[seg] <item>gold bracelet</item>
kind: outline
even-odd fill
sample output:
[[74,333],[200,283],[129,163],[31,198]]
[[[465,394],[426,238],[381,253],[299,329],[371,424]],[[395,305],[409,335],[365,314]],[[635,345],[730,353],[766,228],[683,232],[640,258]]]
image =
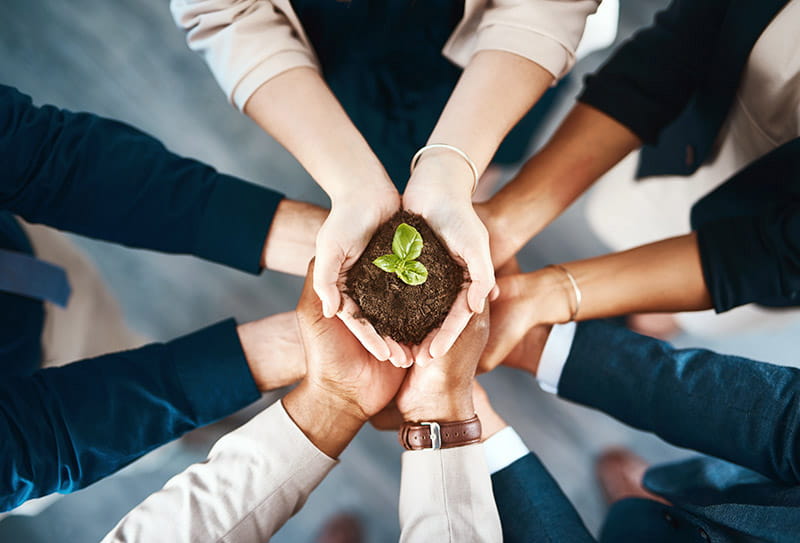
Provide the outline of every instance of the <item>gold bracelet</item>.
[[574,294],[575,300],[575,307],[570,318],[568,322],[574,321],[578,314],[580,307],[582,299],[582,293],[575,278],[571,272],[563,266],[558,264],[555,264],[550,266],[552,267],[561,270],[567,277],[572,286]]
[[472,195],[476,191],[479,179],[479,175],[478,170],[475,164],[464,151],[452,145],[441,143],[431,143],[433,144],[428,144],[419,149],[412,158],[410,165],[410,173],[412,174],[420,158],[425,151],[432,149],[446,149],[455,152],[466,161],[473,175],[474,179],[472,190]]

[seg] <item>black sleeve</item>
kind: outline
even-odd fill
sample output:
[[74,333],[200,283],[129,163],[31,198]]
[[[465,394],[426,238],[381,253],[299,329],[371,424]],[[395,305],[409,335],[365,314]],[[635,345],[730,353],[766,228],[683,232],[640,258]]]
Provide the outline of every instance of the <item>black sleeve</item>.
[[703,75],[707,72],[730,0],[673,0],[669,7],[657,14],[653,24],[635,34],[630,40],[623,44],[597,73],[587,77],[584,90],[578,100],[605,113],[630,129],[645,143],[655,143],[661,130],[677,117],[687,104]]

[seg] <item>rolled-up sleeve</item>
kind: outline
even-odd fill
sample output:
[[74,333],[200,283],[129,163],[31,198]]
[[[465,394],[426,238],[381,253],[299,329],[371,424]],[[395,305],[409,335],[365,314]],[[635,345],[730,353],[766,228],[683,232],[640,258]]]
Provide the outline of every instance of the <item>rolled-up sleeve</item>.
[[566,74],[575,63],[575,53],[583,33],[587,17],[596,11],[600,0],[491,0],[485,8],[471,17],[468,13],[445,47],[444,53],[452,62],[464,67],[475,53],[484,50],[499,50],[513,53],[537,63],[558,79]]
[[757,216],[727,218],[705,224],[697,229],[698,243],[705,280],[716,312],[722,312],[751,302],[773,307],[800,306],[800,204],[776,207]]
[[171,0],[170,7],[175,23],[186,32],[188,47],[202,56],[228,98],[238,109],[243,110],[248,100],[259,87],[276,76],[292,68],[301,67],[319,68],[314,52],[301,35],[303,29],[272,2],[261,0]]

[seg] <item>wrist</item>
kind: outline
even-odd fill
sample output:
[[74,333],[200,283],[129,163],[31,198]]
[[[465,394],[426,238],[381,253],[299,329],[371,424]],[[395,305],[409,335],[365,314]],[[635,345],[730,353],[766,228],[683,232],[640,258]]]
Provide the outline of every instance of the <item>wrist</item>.
[[309,261],[314,255],[317,234],[327,215],[328,211],[318,206],[304,202],[284,199],[279,205],[273,218],[271,226],[264,244],[261,261],[262,267],[272,270],[302,276],[306,273]]
[[315,446],[331,458],[338,457],[364,424],[366,420],[355,403],[311,382],[306,379],[283,398],[284,407],[291,418]]
[[266,318],[237,326],[237,332],[242,350],[256,385],[260,391],[265,392],[293,384],[305,376],[305,362],[294,312],[288,312],[270,316]]
[[345,178],[340,178],[323,186],[331,201],[332,208],[338,203],[369,202],[374,206],[380,207],[381,203],[392,201],[399,203],[399,194],[382,165],[378,162],[376,165],[363,167],[361,171],[349,171]]
[[549,325],[570,322],[575,307],[574,290],[567,274],[563,270],[549,266],[526,275],[527,286],[524,290],[537,316],[537,324],[544,324]]
[[419,158],[416,164],[411,178],[409,182],[409,187],[414,187],[419,183],[421,189],[440,193],[444,192],[454,197],[464,199],[470,202],[476,182],[474,174],[468,162],[458,154],[448,149],[433,148],[425,151]]
[[454,422],[468,419],[475,415],[475,411],[470,388],[461,392],[452,391],[442,394],[435,394],[419,398],[414,403],[412,407],[402,412],[403,420],[407,422],[433,421],[440,422]]

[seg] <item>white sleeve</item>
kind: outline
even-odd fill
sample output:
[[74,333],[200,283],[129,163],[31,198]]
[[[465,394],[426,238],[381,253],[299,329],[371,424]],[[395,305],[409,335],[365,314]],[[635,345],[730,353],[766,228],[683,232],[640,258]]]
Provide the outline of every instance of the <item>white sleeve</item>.
[[517,433],[511,426],[507,426],[483,442],[484,452],[490,475],[497,473],[528,454],[530,450],[525,444]]
[[291,419],[279,401],[238,429],[224,436],[214,445],[205,461],[191,466],[167,482],[161,490],[151,495],[125,516],[102,542],[187,543],[191,542],[260,543],[267,541],[288,519],[300,509],[312,491],[337,463],[316,448]]
[[558,394],[558,386],[563,369],[569,355],[572,345],[576,329],[576,322],[568,322],[570,323],[553,325],[541,355],[536,377],[542,390],[554,394]]
[[455,543],[479,541],[485,543],[502,542],[502,532],[499,515],[495,502],[490,478],[481,443],[466,446],[437,450],[408,451],[403,454],[399,511],[401,531],[400,542],[440,542]]

